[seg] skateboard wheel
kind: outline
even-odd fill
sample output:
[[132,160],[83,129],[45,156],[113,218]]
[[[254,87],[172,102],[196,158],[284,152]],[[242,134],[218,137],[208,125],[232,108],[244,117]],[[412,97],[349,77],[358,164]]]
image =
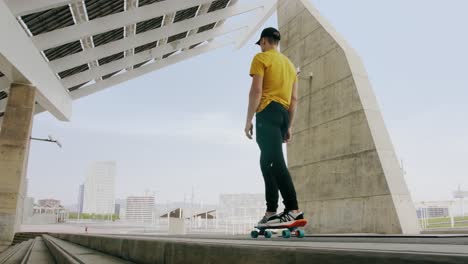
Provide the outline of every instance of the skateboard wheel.
[[296,232],[296,236],[299,238],[303,238],[305,235],[305,231],[303,230],[297,230]]
[[288,230],[283,230],[282,233],[282,237],[285,238],[290,238],[291,234],[292,233]]
[[271,238],[272,236],[272,232],[270,231],[265,231],[265,235],[264,233],[265,238]]
[[257,238],[259,234],[259,232],[255,230],[253,231],[251,231],[251,237],[253,238]]

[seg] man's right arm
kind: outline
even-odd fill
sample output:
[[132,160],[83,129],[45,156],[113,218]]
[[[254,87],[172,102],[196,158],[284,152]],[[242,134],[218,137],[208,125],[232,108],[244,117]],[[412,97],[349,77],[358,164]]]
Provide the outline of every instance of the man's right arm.
[[293,125],[295,115],[297,107],[298,99],[298,87],[297,80],[296,80],[293,85],[292,89],[291,102],[290,100],[289,113],[290,119],[289,128],[291,129]]

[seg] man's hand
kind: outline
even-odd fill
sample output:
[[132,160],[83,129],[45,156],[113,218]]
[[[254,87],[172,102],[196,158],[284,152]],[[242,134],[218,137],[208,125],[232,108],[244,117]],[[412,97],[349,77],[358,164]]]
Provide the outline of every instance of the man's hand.
[[245,131],[245,135],[250,139],[254,138],[253,137],[253,125],[251,121],[246,123],[244,131]]
[[285,143],[289,143],[291,142],[292,134],[292,129],[290,128],[288,128],[288,130],[283,141]]

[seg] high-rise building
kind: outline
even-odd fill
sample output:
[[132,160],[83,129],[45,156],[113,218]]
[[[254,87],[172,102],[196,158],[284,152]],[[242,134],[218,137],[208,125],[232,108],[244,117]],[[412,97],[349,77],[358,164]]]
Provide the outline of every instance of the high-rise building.
[[115,204],[115,180],[116,164],[113,160],[108,162],[97,162],[91,165],[88,171],[88,174],[84,186],[83,213],[106,214],[113,214],[115,209],[114,202]]
[[80,184],[79,188],[78,197],[78,204],[77,209],[79,213],[83,213],[84,194],[84,184]]
[[154,196],[131,196],[127,198],[126,209],[126,217],[127,221],[141,223],[152,223],[153,219],[153,216],[155,200]]
[[116,216],[120,216],[120,204],[117,204],[116,202],[115,207],[114,213]]

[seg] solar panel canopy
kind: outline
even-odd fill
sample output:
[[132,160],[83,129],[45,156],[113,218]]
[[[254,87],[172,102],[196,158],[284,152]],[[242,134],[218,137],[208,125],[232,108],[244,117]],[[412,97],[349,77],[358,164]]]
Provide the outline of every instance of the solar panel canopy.
[[[0,114],[4,111],[8,95],[9,84],[19,82],[14,76],[21,76],[21,83],[26,82],[38,88],[38,112],[48,110],[61,119],[69,119],[70,101],[86,96],[142,75],[227,45],[243,45],[275,9],[277,1],[271,0],[44,0],[39,1],[19,0],[4,0],[0,5],[1,15],[6,19],[0,20],[0,30],[5,31],[2,35],[10,35],[11,39],[7,38],[5,47],[0,46],[1,64],[9,67],[0,67]],[[248,20],[234,19],[245,14],[252,14]],[[16,71],[19,74],[4,74]]]

